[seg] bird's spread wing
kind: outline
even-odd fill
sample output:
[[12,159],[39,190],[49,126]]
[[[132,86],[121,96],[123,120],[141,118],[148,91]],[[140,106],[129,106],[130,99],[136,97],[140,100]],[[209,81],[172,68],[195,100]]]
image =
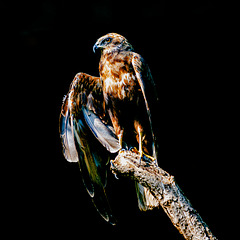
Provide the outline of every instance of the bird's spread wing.
[[89,194],[92,198],[97,209],[104,219],[114,224],[115,222],[114,218],[112,215],[105,191],[106,181],[106,175],[107,171],[106,166],[108,162],[110,152],[115,153],[121,148],[113,129],[108,123],[109,120],[105,114],[103,102],[102,84],[100,78],[91,76],[83,73],[77,74],[72,83],[68,95],[64,98],[60,118],[60,136],[62,141],[64,157],[71,162],[78,162],[82,173],[83,181]]
[[[157,102],[158,97],[157,96],[156,87],[151,74],[150,70],[148,66],[140,55],[136,53],[133,53],[132,62],[133,67],[139,84],[145,101],[145,104],[148,115],[152,133],[152,136],[155,143],[156,143],[156,137],[154,134],[154,128],[152,120],[152,111],[155,106]],[[154,145],[154,157],[157,158],[157,152],[155,144]]]

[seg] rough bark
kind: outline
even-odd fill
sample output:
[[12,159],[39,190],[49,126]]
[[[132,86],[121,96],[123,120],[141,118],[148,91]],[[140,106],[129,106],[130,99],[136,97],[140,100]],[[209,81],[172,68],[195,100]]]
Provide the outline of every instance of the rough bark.
[[[210,240],[217,239],[212,233],[206,223],[202,219],[195,209],[194,209],[189,201],[184,195],[172,176],[161,168],[156,166],[152,161],[139,161],[139,156],[137,153],[130,151],[120,151],[118,155],[115,159],[111,161],[111,170],[119,176],[127,177],[137,181],[149,189],[159,202],[160,206],[162,207],[174,225],[183,236],[188,240],[195,240],[199,239],[203,240]],[[145,160],[149,160],[145,156]]]

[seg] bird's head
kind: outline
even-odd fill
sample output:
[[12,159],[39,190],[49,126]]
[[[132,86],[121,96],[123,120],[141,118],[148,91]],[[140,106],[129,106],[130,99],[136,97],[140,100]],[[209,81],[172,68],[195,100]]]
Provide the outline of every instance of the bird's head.
[[122,50],[129,51],[133,50],[133,48],[131,44],[127,41],[127,39],[119,34],[115,33],[110,33],[106,35],[105,35],[98,39],[93,48],[94,54],[97,49],[100,49],[102,53],[110,52],[118,50]]

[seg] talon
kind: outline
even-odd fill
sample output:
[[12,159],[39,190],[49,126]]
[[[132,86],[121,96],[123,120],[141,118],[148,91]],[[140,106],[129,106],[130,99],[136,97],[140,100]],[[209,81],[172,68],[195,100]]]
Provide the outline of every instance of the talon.
[[126,149],[122,148],[119,150],[119,153],[122,153],[126,151]]
[[120,179],[118,178],[116,173],[113,173],[114,177],[118,180]]
[[144,156],[152,160],[152,161],[156,161],[156,158],[153,157],[144,153],[143,154]]
[[153,157],[142,152],[142,155],[149,159],[153,160],[151,161],[155,161],[157,160]]
[[136,147],[130,147],[129,151],[134,152],[132,153],[137,153],[138,155],[139,152]]
[[139,150],[138,152],[140,155],[140,160],[139,161],[141,165],[141,161],[143,158],[143,161],[148,162],[150,162],[151,159],[152,161],[156,162],[156,159],[153,157],[144,153],[143,151],[140,152]]

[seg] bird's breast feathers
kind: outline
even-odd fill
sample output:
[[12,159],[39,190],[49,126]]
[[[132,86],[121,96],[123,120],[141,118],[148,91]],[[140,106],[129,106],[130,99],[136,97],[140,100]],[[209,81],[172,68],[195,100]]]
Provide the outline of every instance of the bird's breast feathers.
[[103,91],[105,94],[113,96],[115,98],[121,99],[127,98],[130,100],[133,96],[134,91],[136,90],[137,82],[136,76],[131,64],[131,60],[129,56],[124,56],[120,55],[118,56],[113,56],[109,57],[109,56],[101,61],[100,64],[99,71],[100,69],[100,75],[102,79],[103,83]]

